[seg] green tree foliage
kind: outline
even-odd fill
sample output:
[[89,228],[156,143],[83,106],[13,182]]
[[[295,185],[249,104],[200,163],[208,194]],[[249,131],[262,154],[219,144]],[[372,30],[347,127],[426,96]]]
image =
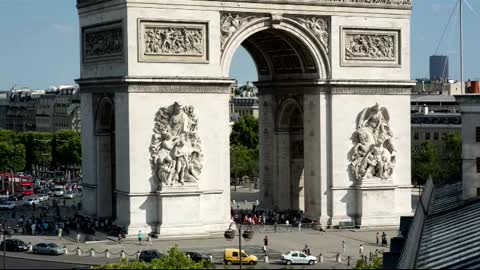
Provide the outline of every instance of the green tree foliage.
[[383,258],[380,256],[374,255],[371,261],[368,261],[366,258],[365,260],[363,259],[358,260],[354,268],[355,269],[382,269]]
[[442,167],[440,163],[440,158],[436,146],[430,142],[426,141],[421,144],[421,149],[419,152],[412,154],[412,177],[414,182],[418,184],[424,184],[430,175],[432,179],[437,183],[442,180],[443,176]]
[[[77,160],[77,154],[81,155],[80,137],[80,133],[70,130],[63,130],[63,131],[54,132],[52,140],[52,164],[56,167],[60,165],[64,165],[63,166],[71,164],[80,163],[81,160]],[[71,146],[65,146],[69,144],[70,142]],[[74,158],[70,158],[71,156],[75,156]],[[71,162],[75,160],[79,162]],[[73,140],[77,141],[71,143]]]
[[448,135],[446,142],[446,151],[448,154],[447,163],[444,174],[446,184],[447,183],[454,183],[460,181],[462,178],[462,139],[460,133],[452,133]]
[[143,262],[135,261],[129,262],[126,260],[122,260],[121,264],[111,264],[103,265],[93,268],[96,269],[214,269],[214,265],[210,262],[204,261],[200,261],[198,264],[189,258],[176,246],[169,250],[168,255],[159,259],[155,259],[149,264]]
[[10,142],[6,141],[2,141],[0,144],[0,171],[13,171],[15,172],[23,170],[25,166],[25,147],[23,144]]
[[257,149],[259,141],[258,136],[258,126],[259,128],[258,120],[254,117],[250,115],[246,115],[241,117],[239,121],[234,124],[232,128],[232,132],[230,136],[230,145],[242,145],[250,149]]
[[32,170],[33,165],[44,164],[49,164],[51,161],[51,143],[52,135],[51,133],[31,132],[24,133],[17,133],[18,141],[22,143],[25,147],[26,151],[25,155],[26,163],[26,170]]

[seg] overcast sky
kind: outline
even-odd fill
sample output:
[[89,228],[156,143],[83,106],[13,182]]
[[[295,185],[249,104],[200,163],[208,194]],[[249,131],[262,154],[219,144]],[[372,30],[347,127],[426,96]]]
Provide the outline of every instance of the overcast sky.
[[[0,0],[0,89],[7,90],[13,85],[30,87],[36,89],[44,89],[51,85],[72,84],[74,79],[79,78],[79,35],[78,18],[75,5],[75,0]],[[447,23],[452,10],[458,0],[414,0],[411,37],[412,78],[429,77],[429,56],[435,53],[443,30]],[[480,0],[467,0],[473,11],[465,4],[464,30],[465,36],[465,78],[480,78],[480,53],[478,47],[480,43],[480,33],[478,29],[480,25]],[[438,54],[447,54],[450,58],[450,71],[452,79],[458,78],[459,60],[458,24],[452,23],[446,33],[445,38],[438,50]],[[232,65],[230,77],[238,79],[241,84],[247,81],[255,81],[257,77],[255,67],[251,58],[242,48],[236,52]]]

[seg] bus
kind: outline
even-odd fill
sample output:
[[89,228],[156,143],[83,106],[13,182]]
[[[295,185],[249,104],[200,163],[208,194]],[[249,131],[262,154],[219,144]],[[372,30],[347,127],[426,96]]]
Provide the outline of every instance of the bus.
[[31,196],[34,192],[34,181],[32,176],[27,175],[19,176],[15,174],[5,173],[0,173],[1,193],[6,193],[13,194],[21,192],[23,196]]

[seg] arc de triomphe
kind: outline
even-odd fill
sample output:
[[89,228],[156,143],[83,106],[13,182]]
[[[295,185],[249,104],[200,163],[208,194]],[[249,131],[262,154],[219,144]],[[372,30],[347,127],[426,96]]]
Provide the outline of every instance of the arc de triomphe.
[[411,215],[410,168],[410,21],[412,4],[409,0],[131,0],[77,0],[81,31],[81,78],[77,80],[81,88],[84,214],[115,218],[115,223],[129,227],[129,233],[156,231],[162,235],[202,235],[224,231],[230,219],[229,158],[229,101],[233,80],[228,77],[234,51],[241,45],[248,50],[257,65],[260,114],[260,170],[262,206],[281,209],[300,209],[323,225],[335,225],[343,221],[353,221],[361,227],[399,225],[399,215]]

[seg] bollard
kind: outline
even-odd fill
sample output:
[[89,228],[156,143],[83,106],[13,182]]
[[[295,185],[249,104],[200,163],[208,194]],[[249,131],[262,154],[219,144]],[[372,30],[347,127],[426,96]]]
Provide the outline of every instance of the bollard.
[[341,258],[339,253],[337,253],[336,257],[336,261],[337,263],[341,263]]
[[347,258],[347,265],[350,266],[351,264],[351,258],[349,255]]
[[319,262],[322,263],[324,262],[324,258],[322,254],[320,254],[319,257]]
[[82,255],[81,251],[79,247],[77,247],[76,250],[76,254],[77,256],[81,256]]
[[370,252],[369,255],[369,261],[372,261],[372,252]]
[[108,249],[106,249],[105,254],[105,258],[110,258],[110,253]]
[[269,262],[269,260],[268,255],[265,255],[264,258],[264,262],[268,264]]
[[90,251],[90,255],[91,257],[95,257],[95,250],[94,252],[93,247]]
[[121,257],[122,259],[126,257],[125,254],[125,253],[122,249],[121,252]]
[[64,255],[68,255],[68,250],[66,246],[63,247],[64,251]]
[[209,255],[209,258],[210,262],[213,262],[213,256],[211,255]]
[[140,258],[140,253],[138,250],[136,253],[136,259],[139,260]]

